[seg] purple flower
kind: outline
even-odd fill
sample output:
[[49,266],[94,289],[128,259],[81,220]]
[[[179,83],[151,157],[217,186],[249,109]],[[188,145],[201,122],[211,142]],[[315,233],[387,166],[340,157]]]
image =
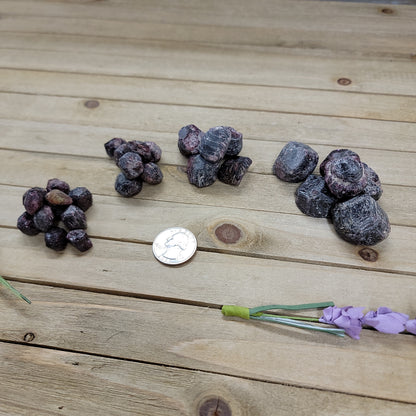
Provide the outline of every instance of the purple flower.
[[320,322],[335,325],[340,328],[344,329],[347,334],[351,337],[355,339],[359,339],[359,335],[362,329],[361,319],[363,316],[363,307],[354,307],[350,306],[339,308],[335,306],[331,306],[323,310],[323,316],[319,320]]
[[392,311],[392,310],[386,307],[380,307],[375,311],[370,311],[366,314],[362,320],[363,324],[373,327],[380,332],[391,334],[396,334],[401,332],[405,330],[405,325],[409,318],[408,315]]
[[412,320],[408,320],[405,325],[406,329],[408,332],[416,335],[416,319]]

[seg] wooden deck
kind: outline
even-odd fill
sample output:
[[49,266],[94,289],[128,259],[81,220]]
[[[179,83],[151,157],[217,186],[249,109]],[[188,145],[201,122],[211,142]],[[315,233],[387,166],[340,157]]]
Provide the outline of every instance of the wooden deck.
[[[235,304],[250,307],[274,303],[293,304],[333,300],[337,306],[364,306],[366,311],[384,306],[416,317],[416,6],[380,3],[277,0],[21,0],[0,0],[0,235],[0,274],[33,301],[30,306],[0,287],[0,415],[190,415],[209,416],[414,415],[416,411],[416,337],[410,334],[388,335],[365,328],[359,341],[295,328],[222,317],[220,305]],[[357,247],[340,240],[329,221],[307,217],[296,208],[293,194],[297,185],[280,182],[271,173],[272,163],[288,140],[304,141],[318,151],[321,160],[335,148],[350,148],[379,173],[385,191],[379,203],[389,215],[393,228],[388,239],[374,247],[377,261],[363,260]],[[95,246],[83,255],[70,246],[59,254],[45,247],[42,235],[28,237],[16,229],[16,218],[23,212],[22,195],[28,187],[43,186],[54,176],[92,191],[95,205],[87,212],[88,232]],[[218,182],[201,190],[189,184],[184,169],[186,160],[177,149],[177,131],[191,122],[204,130],[217,125],[230,125],[245,134],[242,154],[254,160],[239,188]],[[140,195],[130,199],[120,197],[113,188],[118,169],[105,153],[103,144],[112,137],[155,141],[164,150],[160,164],[165,180],[158,186],[145,185]],[[198,250],[192,260],[179,267],[162,266],[152,255],[152,241],[161,230],[172,226],[185,226],[197,236]],[[235,243],[222,242],[214,232],[221,223],[238,227],[241,238]]]

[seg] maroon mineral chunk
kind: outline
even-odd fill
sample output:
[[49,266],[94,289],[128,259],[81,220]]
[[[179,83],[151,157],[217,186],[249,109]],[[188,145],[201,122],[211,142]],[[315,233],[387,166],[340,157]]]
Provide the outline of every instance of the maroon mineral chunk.
[[151,162],[155,163],[159,162],[161,158],[162,152],[161,148],[154,142],[152,141],[147,141],[144,143],[148,146],[150,153],[150,158],[146,159],[145,163],[146,162]]
[[367,178],[364,172],[364,167],[360,160],[358,154],[347,154],[327,161],[324,166],[325,176],[325,181],[329,189],[334,196],[340,199],[350,198],[363,192],[367,182]]
[[119,158],[117,165],[128,179],[133,179],[138,178],[142,174],[143,170],[143,164],[142,157],[138,153],[128,152]]
[[131,147],[127,142],[118,146],[115,150],[113,156],[115,163],[118,164],[119,159],[125,154],[132,151]]
[[383,192],[381,185],[381,183],[379,177],[375,171],[366,164],[362,163],[364,167],[364,173],[366,176],[367,180],[367,184],[364,189],[364,193],[368,194],[376,200],[378,200],[381,196]]
[[144,164],[143,174],[142,172],[141,178],[143,181],[149,184],[154,185],[161,183],[162,179],[163,179],[163,175],[161,170],[157,164],[152,162],[151,162]]
[[198,154],[199,152],[198,148],[200,143],[200,138],[203,133],[197,126],[192,124],[185,126],[180,129],[178,135],[178,147],[181,154],[187,157]]
[[328,154],[328,155],[322,162],[319,167],[320,173],[324,178],[325,174],[325,168],[327,164],[327,163],[331,162],[336,159],[346,157],[350,157],[355,158],[359,157],[358,154],[348,149],[337,149],[332,151]]
[[293,141],[291,141],[284,146],[273,164],[273,174],[277,176],[280,179],[287,182],[300,182],[302,181],[313,172],[318,162],[318,154],[309,146],[305,144]]
[[76,187],[70,191],[69,195],[72,199],[73,200],[73,204],[81,208],[84,212],[86,211],[92,206],[93,202],[93,198],[91,192],[85,187]]
[[112,158],[114,157],[114,153],[117,148],[122,144],[125,144],[126,142],[127,141],[121,138],[113,138],[104,144],[105,149],[108,156]]
[[346,201],[337,203],[332,212],[332,219],[336,232],[345,240],[353,244],[369,246],[374,245],[382,241],[389,235],[390,229],[390,225],[388,217],[384,210],[380,206],[370,195],[364,194],[352,198]]
[[306,215],[318,218],[326,218],[330,216],[331,210],[337,199],[331,195],[326,185],[323,177],[311,174],[306,179],[297,189],[295,192],[295,202],[299,209]]
[[143,181],[139,178],[131,180],[127,178],[122,172],[117,177],[115,183],[115,190],[121,195],[125,197],[132,197],[137,194],[142,190]]
[[243,134],[231,127],[227,127],[231,135],[231,139],[226,152],[225,155],[228,156],[236,156],[241,152],[243,145]]
[[238,157],[233,157],[224,161],[218,171],[218,179],[224,183],[235,186],[238,186],[248,169],[252,162],[251,158],[245,157],[240,156]]
[[187,170],[188,179],[190,183],[200,188],[212,185],[215,181],[217,177],[217,173],[220,165],[220,163],[213,163],[209,162],[200,155],[199,154],[190,157],[188,161]]
[[75,229],[70,231],[69,231],[66,237],[69,242],[77,249],[81,252],[84,252],[88,250],[92,247],[92,243],[85,231],[86,230],[80,229]]
[[80,208],[74,205],[70,205],[61,215],[61,219],[68,230],[79,229],[87,229],[87,224],[86,217],[84,211]]
[[45,243],[47,247],[52,249],[56,251],[61,251],[65,249],[68,241],[66,237],[68,232],[64,229],[59,227],[52,227],[50,230],[45,233],[44,238]]
[[46,189],[38,187],[34,187],[29,189],[24,193],[23,198],[23,204],[26,210],[29,214],[34,215],[44,204],[44,198],[47,192]]
[[44,205],[34,216],[34,223],[35,225],[40,231],[45,232],[47,231],[54,225],[55,217],[51,207],[48,205]]
[[66,193],[65,193],[58,189],[53,189],[47,193],[45,197],[46,201],[51,205],[56,205],[60,206],[69,205],[72,203],[72,198]]
[[213,163],[217,163],[223,159],[228,148],[229,144],[231,140],[231,133],[227,127],[221,126],[210,128],[205,134],[201,135],[199,147],[199,152],[202,157],[209,162]]
[[47,189],[48,192],[52,190],[53,189],[58,189],[67,194],[69,193],[70,189],[70,187],[68,183],[57,178],[53,178],[49,180],[48,180],[46,189]]
[[27,212],[26,211],[21,215],[20,215],[17,221],[17,228],[23,233],[30,236],[36,235],[40,233],[40,230],[35,226],[33,216]]

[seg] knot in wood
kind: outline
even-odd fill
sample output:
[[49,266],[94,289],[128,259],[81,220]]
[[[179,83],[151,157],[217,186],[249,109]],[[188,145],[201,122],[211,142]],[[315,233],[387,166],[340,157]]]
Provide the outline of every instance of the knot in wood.
[[231,410],[227,403],[223,399],[219,398],[210,398],[203,401],[200,406],[198,416],[231,416],[232,414]]
[[236,226],[232,224],[228,223],[224,223],[219,226],[215,229],[215,234],[218,239],[222,242],[226,244],[233,244],[239,241],[242,235],[242,233],[240,229]]
[[366,247],[360,250],[359,250],[358,254],[366,261],[372,262],[376,262],[378,259],[379,254],[378,253],[377,251],[371,248]]
[[98,107],[100,105],[99,101],[95,100],[88,100],[84,102],[84,106],[89,109],[93,109]]
[[344,86],[350,85],[353,82],[348,78],[342,77],[344,78],[339,78],[337,81],[338,84]]

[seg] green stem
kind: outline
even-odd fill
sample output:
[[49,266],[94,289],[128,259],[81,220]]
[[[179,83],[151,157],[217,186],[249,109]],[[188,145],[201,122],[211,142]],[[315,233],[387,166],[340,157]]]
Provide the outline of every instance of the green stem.
[[322,332],[343,337],[345,336],[345,330],[338,328],[327,328],[304,323],[305,322],[298,321],[291,319],[279,318],[274,315],[270,315],[266,316],[254,316],[250,318],[253,319],[268,322],[278,323],[295,327],[304,329],[308,329]]
[[334,304],[331,300],[326,302],[312,303],[305,304],[291,305],[269,305],[261,306],[253,308],[250,308],[250,315],[254,315],[257,313],[275,309],[286,310],[299,310],[308,309],[325,308],[330,306],[334,306]]
[[268,317],[276,317],[280,318],[296,320],[300,321],[319,322],[319,318],[308,317],[292,316],[278,315],[270,314],[258,313],[254,315],[251,315],[252,318],[257,317],[263,316]]
[[29,304],[31,304],[31,301],[16,289],[7,281],[2,277],[0,275],[0,283],[4,285],[7,288],[15,295]]

